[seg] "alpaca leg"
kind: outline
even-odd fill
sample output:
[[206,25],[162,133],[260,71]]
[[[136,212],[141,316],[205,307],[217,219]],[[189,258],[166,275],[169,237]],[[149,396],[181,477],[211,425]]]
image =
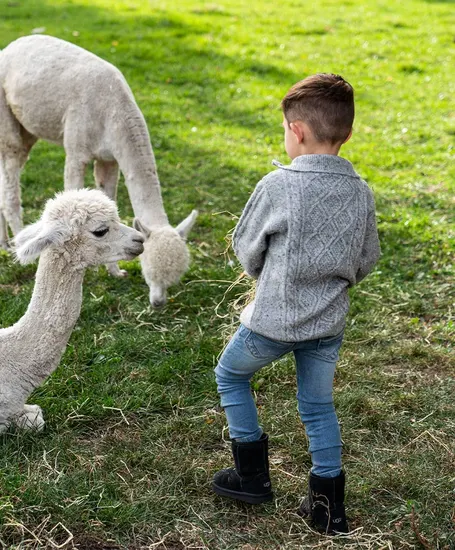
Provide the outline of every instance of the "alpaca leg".
[[[119,168],[117,162],[113,161],[111,162],[96,160],[94,164],[94,175],[97,186],[105,192],[109,198],[115,201],[119,174]],[[124,277],[128,275],[127,271],[119,268],[118,263],[112,263],[106,264],[109,274],[116,277]]]
[[0,139],[0,247],[6,248],[7,242],[7,224],[11,227],[14,236],[23,228],[22,217],[20,179],[21,171],[28,157],[30,150],[36,141],[35,137],[28,133],[20,124],[14,116],[7,103],[4,91],[0,89],[0,120],[2,121]]
[[90,130],[83,114],[78,111],[74,110],[66,113],[63,144],[66,154],[64,176],[64,190],[71,190],[82,189],[84,186],[84,178],[87,164],[94,158],[91,154],[90,139]]
[[108,197],[115,201],[116,201],[116,195],[119,172],[119,168],[116,161],[110,161],[112,162],[96,160],[94,164],[94,174],[96,185],[107,194]]
[[65,162],[64,177],[64,190],[73,190],[82,189],[84,186],[84,179],[87,162],[81,161],[77,155],[73,156],[67,153]]
[[16,415],[12,423],[20,429],[42,431],[45,424],[41,408],[37,405],[29,405],[25,404],[22,412]]
[[28,155],[28,151],[23,149],[20,151],[0,151],[0,188],[2,192],[2,212],[7,225],[9,225],[14,236],[23,228],[22,216],[20,178],[20,173]]
[[[17,130],[18,122],[14,117],[6,101],[6,97],[3,89],[0,89],[0,118],[3,122],[0,137],[0,150],[6,149],[17,134]],[[5,199],[5,194],[3,189],[4,183],[3,171],[0,167],[0,249],[8,249],[8,229],[6,219],[4,214],[6,207],[4,203]],[[0,430],[2,425],[0,423]]]
[[[8,239],[7,226],[5,217],[3,215],[3,208],[0,201],[0,249],[4,249],[7,250],[8,248],[8,243],[7,245]],[[0,196],[1,194],[1,189],[0,191]]]

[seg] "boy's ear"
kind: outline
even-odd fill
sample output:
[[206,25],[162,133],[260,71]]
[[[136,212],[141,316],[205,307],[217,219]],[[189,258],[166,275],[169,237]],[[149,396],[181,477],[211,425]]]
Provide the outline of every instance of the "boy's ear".
[[298,143],[302,143],[304,140],[304,130],[302,126],[299,122],[294,122],[290,123],[290,128],[291,130],[294,134],[298,142]]
[[352,136],[353,130],[353,129],[352,127],[347,137],[344,141],[343,144],[349,141]]

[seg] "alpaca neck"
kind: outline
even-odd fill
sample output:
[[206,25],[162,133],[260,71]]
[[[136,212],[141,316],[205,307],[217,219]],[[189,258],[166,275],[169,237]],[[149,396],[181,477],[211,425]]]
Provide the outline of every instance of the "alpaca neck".
[[162,200],[160,184],[157,172],[154,154],[151,145],[149,135],[145,121],[137,105],[130,114],[125,115],[121,129],[122,135],[118,142],[118,149],[115,153],[115,157],[123,174],[135,216],[147,225],[157,227],[168,226],[169,224]]
[[82,284],[85,270],[75,270],[62,255],[47,249],[41,256],[38,266],[33,294],[28,309],[17,325],[25,339],[30,338],[29,344],[34,351],[34,364],[38,366],[37,370],[34,374],[38,383],[40,377],[43,380],[56,368],[80,313],[82,298]]

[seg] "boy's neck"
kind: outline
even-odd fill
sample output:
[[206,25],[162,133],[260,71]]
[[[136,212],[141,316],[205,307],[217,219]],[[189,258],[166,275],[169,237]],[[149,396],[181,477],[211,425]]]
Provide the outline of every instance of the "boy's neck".
[[297,154],[293,156],[291,160],[299,156],[306,155],[333,155],[338,156],[341,146],[340,144],[333,145],[329,144],[321,143],[316,143],[310,145],[302,144],[296,152]]

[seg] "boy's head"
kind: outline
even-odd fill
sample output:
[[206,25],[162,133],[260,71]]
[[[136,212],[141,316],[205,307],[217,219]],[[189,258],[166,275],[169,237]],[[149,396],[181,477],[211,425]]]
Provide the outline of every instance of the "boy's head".
[[352,86],[339,75],[322,73],[308,77],[292,86],[283,99],[281,104],[285,120],[284,124],[295,133],[294,128],[298,128],[299,121],[308,127],[316,144],[339,148],[342,144],[348,140],[351,134],[354,117],[354,92]]

